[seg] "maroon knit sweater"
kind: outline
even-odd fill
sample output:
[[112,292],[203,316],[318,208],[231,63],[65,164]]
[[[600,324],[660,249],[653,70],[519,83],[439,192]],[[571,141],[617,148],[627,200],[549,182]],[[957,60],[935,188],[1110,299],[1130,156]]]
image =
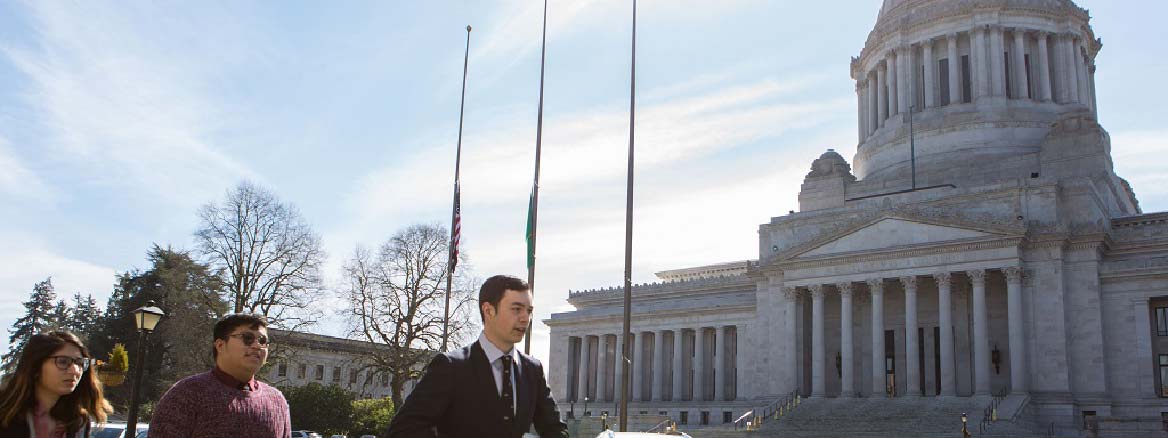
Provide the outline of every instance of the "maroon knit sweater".
[[211,371],[182,379],[170,388],[156,406],[149,427],[149,438],[212,438],[235,437],[260,438],[289,438],[291,433],[288,403],[278,389],[260,382],[256,391],[249,391],[233,388],[216,379]]

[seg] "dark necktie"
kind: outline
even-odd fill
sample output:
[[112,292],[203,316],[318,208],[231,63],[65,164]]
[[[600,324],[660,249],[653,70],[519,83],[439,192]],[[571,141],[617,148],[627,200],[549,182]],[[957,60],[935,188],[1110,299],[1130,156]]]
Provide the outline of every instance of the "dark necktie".
[[514,415],[513,392],[511,379],[512,367],[512,357],[508,355],[501,356],[502,368],[502,389],[501,400],[505,405],[504,412],[506,413],[503,418],[507,424],[511,424]]

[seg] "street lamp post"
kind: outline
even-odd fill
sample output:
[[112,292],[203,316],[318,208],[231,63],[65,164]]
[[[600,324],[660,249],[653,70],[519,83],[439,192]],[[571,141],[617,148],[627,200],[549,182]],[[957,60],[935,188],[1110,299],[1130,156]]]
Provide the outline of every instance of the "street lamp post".
[[139,332],[138,345],[136,351],[137,358],[135,366],[135,373],[133,386],[131,392],[131,402],[127,420],[126,437],[136,437],[136,429],[138,413],[139,396],[143,372],[144,360],[145,340],[148,334],[153,331],[160,320],[165,314],[162,310],[155,306],[154,301],[148,301],[146,305],[133,311],[135,324]]
[[971,436],[967,428],[967,424],[968,418],[966,413],[962,413],[961,415],[962,427],[962,434],[963,438],[968,438]]

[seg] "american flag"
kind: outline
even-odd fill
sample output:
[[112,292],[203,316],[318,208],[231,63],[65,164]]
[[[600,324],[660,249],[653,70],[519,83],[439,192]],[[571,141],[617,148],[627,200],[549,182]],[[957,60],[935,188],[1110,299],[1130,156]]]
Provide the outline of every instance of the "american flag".
[[461,217],[460,196],[460,192],[457,182],[455,186],[454,205],[454,212],[452,228],[452,233],[450,257],[451,257],[450,266],[451,272],[455,268],[458,258],[458,249],[460,241],[461,229]]

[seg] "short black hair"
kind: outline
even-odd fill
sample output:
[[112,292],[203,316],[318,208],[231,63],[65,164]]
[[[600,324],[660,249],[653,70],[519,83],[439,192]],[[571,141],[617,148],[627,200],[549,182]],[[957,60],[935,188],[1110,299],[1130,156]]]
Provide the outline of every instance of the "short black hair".
[[[226,315],[217,321],[213,330],[213,341],[221,339],[227,342],[229,337],[238,327],[247,326],[253,330],[257,330],[261,327],[267,328],[268,324],[264,316],[250,313],[236,313]],[[217,359],[217,351],[212,345],[212,355],[213,359]]]
[[501,300],[504,295],[506,290],[512,290],[520,292],[527,292],[530,288],[528,283],[516,277],[507,275],[496,275],[487,279],[482,285],[479,292],[478,300],[481,320],[485,323],[485,316],[482,311],[481,303],[489,303],[497,309]]

